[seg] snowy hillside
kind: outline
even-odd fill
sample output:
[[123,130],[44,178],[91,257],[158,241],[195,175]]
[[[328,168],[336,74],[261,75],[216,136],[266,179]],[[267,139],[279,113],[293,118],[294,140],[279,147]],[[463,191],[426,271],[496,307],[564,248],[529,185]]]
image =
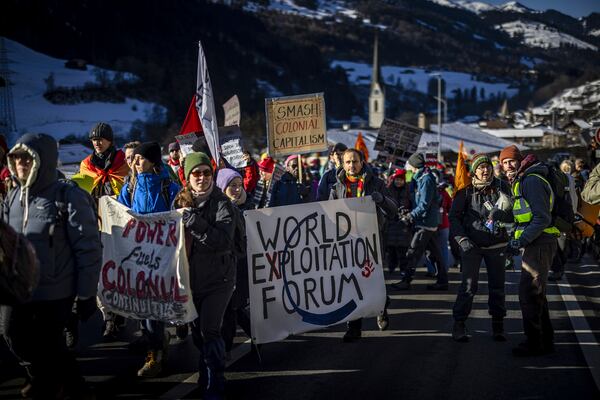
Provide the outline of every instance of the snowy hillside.
[[562,46],[574,46],[583,49],[594,50],[595,52],[598,48],[591,44],[587,43],[572,36],[561,32],[556,29],[541,23],[524,20],[519,20],[497,25],[494,28],[507,32],[512,37],[522,37],[522,43],[530,47],[553,48],[558,48]]
[[[88,64],[87,71],[69,69],[65,68],[65,60],[56,59],[34,51],[12,40],[4,39],[9,61],[9,67],[12,73],[11,81],[17,131],[19,135],[29,132],[42,132],[47,133],[59,139],[72,134],[79,136],[85,135],[97,121],[109,122],[117,136],[127,137],[134,121],[138,120],[146,121],[157,106],[159,113],[164,113],[163,107],[129,98],[123,103],[106,103],[96,102],[67,105],[52,104],[43,97],[46,87],[45,80],[53,73],[55,87],[80,87],[89,82],[94,84],[98,72],[104,72],[110,78],[115,75],[114,71],[102,70]],[[124,74],[124,80],[138,79],[130,74]]]
[[[393,66],[381,66],[381,72],[383,81],[389,85],[396,85],[400,82],[404,88],[426,93],[428,88],[428,83],[430,79],[436,79],[432,74],[439,73],[446,82],[446,95],[452,98],[454,90],[458,89],[462,90],[467,89],[477,88],[478,94],[482,88],[487,95],[493,94],[506,93],[507,97],[511,97],[517,94],[518,90],[510,87],[509,83],[493,83],[478,81],[473,75],[459,72],[427,70],[420,68]],[[356,85],[369,85],[371,81],[371,64],[343,61],[334,61],[330,64],[332,68],[341,67],[346,71],[347,77],[350,83]]]
[[566,89],[560,94],[551,99],[542,106],[533,109],[534,114],[545,115],[550,114],[552,110],[576,111],[584,109],[600,109],[600,80],[596,80],[577,87]]
[[460,0],[429,0],[435,3],[447,7],[463,9],[477,14],[488,11],[498,11],[522,13],[535,12],[535,11],[515,1],[510,1],[502,5],[496,6],[483,2],[478,1]]

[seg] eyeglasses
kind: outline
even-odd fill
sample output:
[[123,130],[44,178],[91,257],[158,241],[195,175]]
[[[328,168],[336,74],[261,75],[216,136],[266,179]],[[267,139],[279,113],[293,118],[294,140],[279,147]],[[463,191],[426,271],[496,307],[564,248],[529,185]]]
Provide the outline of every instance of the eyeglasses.
[[197,178],[201,176],[207,177],[212,176],[212,171],[210,170],[205,170],[201,171],[199,170],[195,170],[190,173],[190,174],[195,177]]

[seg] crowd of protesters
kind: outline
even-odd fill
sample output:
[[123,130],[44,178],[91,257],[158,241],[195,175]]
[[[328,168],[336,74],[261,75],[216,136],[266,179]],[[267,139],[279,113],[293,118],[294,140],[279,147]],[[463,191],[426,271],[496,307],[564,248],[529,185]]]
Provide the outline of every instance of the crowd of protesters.
[[[469,341],[467,322],[478,287],[479,273],[483,262],[487,270],[493,340],[505,341],[505,269],[510,268],[513,255],[523,257],[519,296],[526,340],[512,351],[517,356],[543,355],[553,351],[553,332],[545,296],[547,279],[560,280],[566,260],[579,260],[584,250],[581,239],[554,227],[553,206],[557,199],[551,184],[551,172],[559,168],[568,178],[572,209],[576,212],[578,192],[592,191],[589,202],[600,202],[600,190],[586,188],[586,180],[595,186],[600,180],[600,171],[590,172],[583,160],[567,161],[553,167],[530,156],[524,157],[516,146],[505,147],[494,159],[484,154],[473,155],[468,161],[470,183],[458,186],[451,167],[414,153],[402,168],[369,163],[362,152],[337,142],[323,165],[320,158],[291,156],[280,162],[264,154],[258,161],[244,151],[245,166],[235,170],[222,158],[217,166],[208,149],[197,144],[185,155],[176,141],[167,145],[168,159],[164,162],[162,146],[153,142],[131,142],[118,149],[110,125],[100,122],[88,133],[93,150],[70,180],[58,171],[57,141],[45,134],[24,134],[10,150],[0,136],[0,188],[2,229],[27,242],[35,251],[39,272],[30,286],[31,298],[26,301],[4,293],[1,303],[11,305],[3,333],[12,351],[25,367],[26,381],[21,394],[34,398],[83,397],[89,392],[70,349],[78,342],[78,322],[87,320],[96,310],[96,290],[102,255],[96,208],[101,196],[112,196],[139,215],[183,208],[191,287],[198,318],[190,325],[193,341],[200,351],[198,384],[207,398],[222,398],[225,384],[224,369],[238,326],[250,337],[249,297],[243,217],[244,210],[292,205],[325,200],[370,196],[375,204],[387,272],[396,280],[387,290],[410,290],[418,266],[425,266],[432,281],[427,290],[448,291],[448,269],[459,266],[462,276],[453,310],[453,339],[459,342]],[[138,322],[142,335],[129,346],[143,350],[146,357],[137,373],[141,377],[159,377],[168,361],[169,335],[163,322],[148,320]],[[99,305],[104,319],[102,339],[110,342],[118,337],[126,320]],[[362,320],[349,321],[343,342],[352,342],[361,339]],[[380,330],[388,329],[387,298],[386,309],[376,320]],[[179,325],[176,334],[182,339],[187,335],[188,325]]]

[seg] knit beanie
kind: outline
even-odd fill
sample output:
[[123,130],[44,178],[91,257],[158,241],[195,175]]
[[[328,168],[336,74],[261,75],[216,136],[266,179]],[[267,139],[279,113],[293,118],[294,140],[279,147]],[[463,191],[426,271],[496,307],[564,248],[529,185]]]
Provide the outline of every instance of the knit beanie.
[[275,165],[274,159],[270,157],[265,157],[267,158],[262,159],[258,164],[259,169],[263,171],[268,173],[272,173],[274,169]]
[[492,166],[492,163],[490,158],[485,154],[474,154],[471,160],[470,171],[473,174],[480,164],[485,163],[490,164],[488,165]]
[[145,158],[149,161],[156,165],[160,164],[162,162],[161,153],[161,149],[160,145],[156,142],[146,142],[141,144],[134,149],[134,155],[138,154]]
[[297,155],[291,155],[287,157],[284,164],[287,168],[288,163],[295,159],[296,159],[297,161],[298,157]]
[[228,168],[224,168],[219,170],[216,180],[216,185],[224,192],[229,184],[234,178],[238,178],[242,179],[241,175],[237,171]]
[[92,129],[89,133],[89,140],[103,138],[113,143],[114,138],[113,133],[111,126],[103,122],[98,122]]
[[408,164],[417,169],[422,169],[425,165],[425,161],[424,157],[422,153],[415,153],[410,156],[408,160]]
[[189,174],[197,167],[201,165],[206,165],[212,168],[211,159],[207,154],[200,152],[194,152],[188,154],[185,159],[184,166],[185,179],[187,180],[189,178]]
[[519,161],[523,159],[522,155],[516,145],[512,145],[503,149],[500,153],[499,159],[501,163],[504,159],[513,159]]

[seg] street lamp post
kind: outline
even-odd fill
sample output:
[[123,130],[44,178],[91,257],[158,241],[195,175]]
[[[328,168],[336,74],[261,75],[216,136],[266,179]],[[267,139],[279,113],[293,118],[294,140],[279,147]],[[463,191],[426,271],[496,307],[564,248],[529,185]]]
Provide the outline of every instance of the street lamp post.
[[437,112],[438,128],[437,136],[438,142],[438,147],[437,156],[438,162],[442,162],[441,149],[441,141],[442,119],[441,115],[442,111],[441,108],[442,104],[441,93],[441,87],[442,79],[440,73],[434,73],[429,76],[436,77],[438,81],[438,94],[437,98],[438,102],[438,114]]

